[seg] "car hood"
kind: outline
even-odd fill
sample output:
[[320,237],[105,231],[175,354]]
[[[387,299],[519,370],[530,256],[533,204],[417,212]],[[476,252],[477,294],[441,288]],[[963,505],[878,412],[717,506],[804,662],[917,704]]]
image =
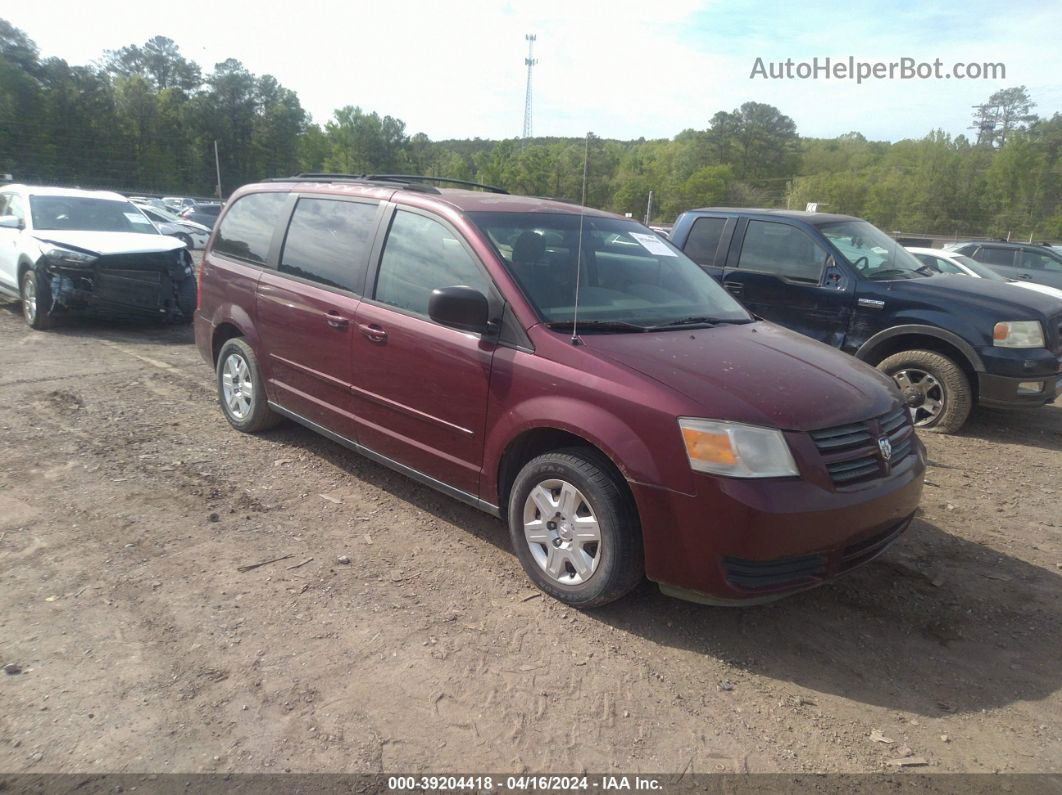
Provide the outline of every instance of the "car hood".
[[1062,289],[1036,283],[1023,281],[1012,281],[1011,284],[1022,288],[1053,297],[1062,301]]
[[929,306],[940,307],[943,299],[953,308],[967,307],[990,311],[1005,320],[1046,319],[1055,316],[1059,311],[1058,301],[1048,295],[1021,288],[1014,284],[987,279],[973,278],[958,274],[943,274],[925,278],[874,283],[880,286],[885,286],[887,302],[889,292],[905,300],[915,301]]
[[580,337],[587,348],[613,362],[650,377],[695,401],[697,415],[795,431],[820,429],[863,420],[884,414],[902,405],[892,380],[855,358],[809,338],[763,321],[740,325],[722,325],[706,329],[624,334],[587,334]]
[[99,255],[115,254],[164,252],[184,247],[182,242],[170,236],[129,232],[109,232],[58,230],[40,230],[33,232],[34,237],[43,243],[51,243]]
[[211,230],[209,227],[193,221],[182,219],[179,224],[195,232],[209,234]]

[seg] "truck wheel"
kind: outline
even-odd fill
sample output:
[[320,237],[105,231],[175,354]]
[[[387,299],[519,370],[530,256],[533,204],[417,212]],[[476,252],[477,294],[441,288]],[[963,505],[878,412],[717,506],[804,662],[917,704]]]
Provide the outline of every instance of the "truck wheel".
[[878,369],[893,377],[901,391],[911,414],[913,424],[918,428],[945,433],[956,433],[964,424],[971,410],[973,403],[972,389],[968,378],[960,366],[948,357],[932,351],[922,350],[910,350],[891,355],[878,364]]
[[568,448],[538,456],[525,465],[516,478],[511,493],[508,511],[510,534],[514,550],[528,576],[546,594],[577,608],[597,607],[620,598],[641,582],[644,571],[641,531],[633,501],[602,455],[586,448]]
[[283,419],[269,408],[263,381],[253,349],[242,338],[234,338],[225,342],[218,356],[217,373],[217,385],[219,401],[226,418],[233,427],[242,432],[255,433],[274,427]]
[[43,278],[34,270],[30,268],[23,274],[20,286],[20,292],[22,303],[23,317],[28,326],[36,330],[43,330],[49,328],[53,325],[53,317],[51,311],[52,298],[47,279]]

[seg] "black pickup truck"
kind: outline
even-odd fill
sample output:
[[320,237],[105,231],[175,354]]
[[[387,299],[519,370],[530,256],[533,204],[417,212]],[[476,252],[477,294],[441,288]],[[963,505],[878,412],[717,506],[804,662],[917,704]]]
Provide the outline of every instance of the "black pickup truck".
[[962,427],[974,403],[997,408],[1039,407],[1053,401],[1062,389],[1062,301],[1002,282],[936,273],[909,254],[889,236],[866,221],[851,216],[778,210],[702,209],[683,212],[672,229],[670,240],[758,316],[851,353],[893,376],[903,392],[916,426],[951,433]]

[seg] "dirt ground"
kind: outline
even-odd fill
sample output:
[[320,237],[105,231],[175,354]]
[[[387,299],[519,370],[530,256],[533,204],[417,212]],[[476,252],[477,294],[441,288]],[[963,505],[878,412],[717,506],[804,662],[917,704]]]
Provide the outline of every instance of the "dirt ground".
[[[1029,414],[979,413],[959,437],[925,436],[931,460],[921,515],[908,535],[876,562],[833,584],[765,607],[720,610],[665,598],[650,584],[605,609],[581,614],[543,597],[524,578],[500,522],[427,489],[291,424],[256,438],[231,431],[215,402],[210,371],[197,356],[189,329],[74,321],[46,334],[25,329],[14,304],[0,306],[0,662],[21,665],[22,673],[0,676],[0,770],[8,772],[330,771],[337,772],[880,771],[902,758],[934,771],[1062,771],[1062,402]],[[236,567],[283,556],[284,560],[241,573]]]

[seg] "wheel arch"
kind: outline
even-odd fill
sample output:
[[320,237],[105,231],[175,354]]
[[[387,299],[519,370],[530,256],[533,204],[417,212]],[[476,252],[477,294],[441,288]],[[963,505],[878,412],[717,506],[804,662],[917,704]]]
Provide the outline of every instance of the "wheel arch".
[[985,372],[985,367],[981,358],[970,344],[954,333],[934,326],[914,325],[904,325],[890,328],[882,331],[869,338],[855,353],[856,358],[875,366],[886,358],[896,353],[909,350],[929,350],[946,356],[956,362],[963,370],[976,388],[978,373]]
[[568,448],[585,448],[596,452],[608,465],[619,486],[624,490],[637,510],[637,505],[626,475],[612,455],[598,443],[583,434],[555,425],[540,425],[523,429],[509,441],[498,460],[496,472],[497,494],[499,508],[503,517],[508,516],[508,504],[514,482],[521,469],[530,461],[540,455],[556,450]]

